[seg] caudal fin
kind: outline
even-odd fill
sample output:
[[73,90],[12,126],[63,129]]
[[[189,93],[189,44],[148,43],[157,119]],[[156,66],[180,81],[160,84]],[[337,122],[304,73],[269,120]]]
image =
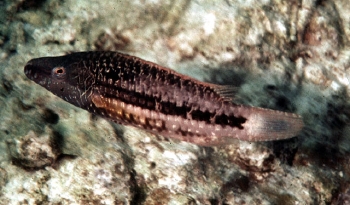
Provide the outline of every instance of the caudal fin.
[[266,109],[258,108],[252,108],[251,113],[247,121],[244,126],[244,129],[246,129],[246,137],[249,139],[241,139],[248,141],[266,141],[287,139],[296,136],[300,132],[304,125],[302,117],[296,114]]

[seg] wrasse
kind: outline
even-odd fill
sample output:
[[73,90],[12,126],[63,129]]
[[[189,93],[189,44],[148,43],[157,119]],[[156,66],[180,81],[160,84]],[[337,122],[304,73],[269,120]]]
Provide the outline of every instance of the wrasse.
[[120,124],[136,126],[154,133],[204,146],[223,145],[232,143],[237,139],[248,141],[262,141],[286,139],[297,135],[303,126],[302,118],[295,114],[272,110],[235,104],[232,100],[228,87],[224,86],[205,83],[140,58],[116,52],[81,52],[57,57],[47,57],[32,59],[25,66],[24,71],[27,77],[66,101],[76,106]]

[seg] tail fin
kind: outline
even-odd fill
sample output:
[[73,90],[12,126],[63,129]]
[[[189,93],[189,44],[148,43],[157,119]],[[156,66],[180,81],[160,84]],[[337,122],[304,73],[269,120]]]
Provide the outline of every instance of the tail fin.
[[247,139],[243,139],[241,140],[254,141],[263,141],[278,140],[287,139],[296,136],[300,132],[304,125],[302,117],[296,114],[266,109],[252,107],[251,113],[248,118],[248,121],[245,123],[244,128],[246,131],[246,136],[244,136],[249,138]]

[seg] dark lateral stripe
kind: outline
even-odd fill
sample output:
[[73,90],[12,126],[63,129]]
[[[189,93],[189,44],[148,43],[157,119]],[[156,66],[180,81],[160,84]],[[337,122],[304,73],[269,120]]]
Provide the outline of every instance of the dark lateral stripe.
[[232,127],[236,127],[240,129],[243,129],[242,123],[243,125],[247,119],[243,117],[237,117],[232,114],[230,115],[222,114],[218,115],[214,112],[202,111],[193,107],[184,106],[178,106],[174,103],[161,101],[161,99],[145,95],[142,95],[139,93],[122,89],[114,89],[111,93],[115,93],[115,95],[107,94],[101,97],[111,98],[112,99],[114,98],[126,103],[135,106],[141,107],[142,109],[146,109],[162,113],[166,115],[180,116],[184,119],[188,119],[188,118],[199,121],[203,121],[209,124],[213,123],[224,126],[227,125]]

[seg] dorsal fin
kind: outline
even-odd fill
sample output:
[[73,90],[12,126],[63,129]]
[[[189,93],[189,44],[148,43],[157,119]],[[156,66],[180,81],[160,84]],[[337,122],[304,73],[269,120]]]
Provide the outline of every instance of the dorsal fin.
[[236,100],[237,98],[237,94],[239,89],[237,87],[230,85],[219,85],[211,84],[213,85],[209,85],[214,89],[214,91],[222,97],[225,101],[229,101],[231,102]]

